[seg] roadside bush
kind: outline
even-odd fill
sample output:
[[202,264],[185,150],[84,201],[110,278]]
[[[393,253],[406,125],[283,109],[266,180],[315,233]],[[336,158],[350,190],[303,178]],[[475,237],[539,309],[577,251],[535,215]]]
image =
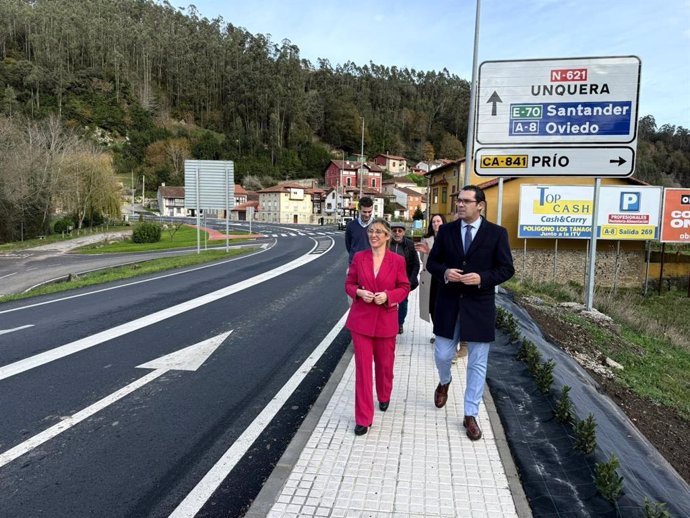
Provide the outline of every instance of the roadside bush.
[[534,373],[533,372],[539,390],[543,393],[548,393],[553,382],[553,370],[555,366],[555,363],[553,359],[549,359],[549,360],[538,365]]
[[613,454],[608,462],[596,463],[595,468],[595,484],[600,494],[609,502],[614,503],[620,496],[623,491],[623,478],[618,474],[616,470],[619,466],[619,459]]
[[161,226],[155,223],[147,222],[143,222],[136,225],[132,233],[132,242],[137,243],[155,243],[160,241],[162,231]]
[[53,227],[53,232],[56,234],[61,234],[69,232],[75,227],[75,223],[70,217],[66,217],[55,221]]
[[662,503],[652,502],[649,498],[645,497],[644,504],[644,518],[671,518],[670,514],[666,508],[667,503]]
[[575,449],[585,454],[591,454],[596,449],[596,422],[592,414],[589,414],[586,419],[575,422],[574,427],[575,439]]
[[565,424],[571,424],[574,419],[574,412],[572,402],[569,396],[569,394],[571,387],[565,384],[562,389],[561,395],[557,403],[554,411],[554,415],[558,422]]

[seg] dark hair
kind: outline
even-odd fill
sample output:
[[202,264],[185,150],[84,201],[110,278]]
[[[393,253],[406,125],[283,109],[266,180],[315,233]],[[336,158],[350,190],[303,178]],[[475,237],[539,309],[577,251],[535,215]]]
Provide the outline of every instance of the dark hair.
[[444,224],[446,223],[446,219],[445,218],[442,214],[438,213],[436,214],[432,214],[431,219],[430,217],[428,228],[426,233],[423,237],[430,237],[434,236],[434,233],[433,228],[431,223],[434,217],[439,216]]
[[373,207],[374,203],[373,199],[371,197],[365,196],[359,199],[359,207]]
[[478,203],[481,202],[485,202],[486,200],[484,192],[480,187],[473,185],[467,185],[462,188],[460,192],[457,193],[459,198],[461,191],[471,191],[475,193],[475,199]]

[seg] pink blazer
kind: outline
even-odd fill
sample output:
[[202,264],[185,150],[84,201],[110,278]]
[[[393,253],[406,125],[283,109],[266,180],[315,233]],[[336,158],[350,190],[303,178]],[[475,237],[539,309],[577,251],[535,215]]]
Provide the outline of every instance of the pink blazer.
[[[398,331],[398,304],[407,297],[410,287],[406,272],[405,258],[387,249],[377,276],[374,276],[372,251],[370,249],[356,253],[348,271],[345,286],[346,293],[354,300],[346,322],[346,328],[357,333],[374,337],[389,337],[396,336]],[[375,293],[385,291],[388,296],[387,303],[382,305],[364,302],[356,293],[358,288],[364,288]]]

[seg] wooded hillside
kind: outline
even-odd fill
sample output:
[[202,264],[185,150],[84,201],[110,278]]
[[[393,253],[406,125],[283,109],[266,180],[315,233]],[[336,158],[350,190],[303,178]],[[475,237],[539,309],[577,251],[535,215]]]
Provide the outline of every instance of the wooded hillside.
[[[277,44],[264,35],[254,35],[220,18],[204,19],[193,6],[183,9],[148,0],[0,0],[0,107],[5,118],[11,118],[14,132],[54,113],[68,128],[112,154],[114,172],[144,176],[152,189],[161,182],[180,183],[184,158],[235,160],[237,180],[249,174],[279,179],[321,176],[330,157],[359,153],[362,123],[364,119],[364,149],[369,157],[381,152],[402,155],[411,160],[464,157],[468,115],[469,82],[445,71],[419,71],[373,64],[331,64],[326,58],[314,63],[301,59],[299,49],[287,39]],[[690,185],[690,136],[686,128],[664,125],[659,128],[650,114],[641,120],[637,177],[654,183]]]

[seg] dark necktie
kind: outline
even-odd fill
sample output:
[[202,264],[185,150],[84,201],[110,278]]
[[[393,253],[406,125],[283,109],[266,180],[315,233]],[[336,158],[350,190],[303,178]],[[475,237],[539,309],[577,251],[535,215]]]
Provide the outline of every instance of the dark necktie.
[[464,242],[464,252],[466,256],[472,242],[472,225],[466,225],[466,230]]

